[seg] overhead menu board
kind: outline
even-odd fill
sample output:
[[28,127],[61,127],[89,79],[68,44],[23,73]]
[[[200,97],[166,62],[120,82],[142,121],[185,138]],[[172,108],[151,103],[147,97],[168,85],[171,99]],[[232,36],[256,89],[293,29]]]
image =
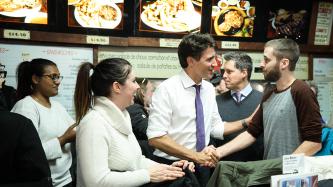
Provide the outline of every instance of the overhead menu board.
[[1,0],[0,3],[0,22],[24,23],[31,24],[48,24],[48,4],[47,0]]
[[168,34],[183,35],[187,33],[199,32],[201,26],[202,6],[202,1],[198,0],[175,0],[171,1],[159,0],[140,0],[138,5],[139,7],[136,12],[137,22],[137,31],[140,33],[147,33],[152,35],[161,34]]
[[95,28],[102,29],[109,29],[122,30],[123,28],[124,3],[124,0],[68,0],[68,26],[71,27]]
[[15,75],[16,69],[19,63],[23,61],[29,61],[35,58],[43,58],[48,59],[56,63],[61,74],[64,78],[61,83],[59,89],[59,94],[53,98],[58,101],[65,107],[72,117],[74,116],[73,98],[76,80],[76,77],[79,65],[84,62],[93,62],[93,50],[90,48],[61,47],[40,46],[20,45],[0,44],[0,62],[6,66],[7,76],[6,80],[6,84],[12,86],[16,88],[16,80]]
[[211,32],[213,35],[231,37],[251,37],[253,36],[255,17],[256,17],[255,12],[255,6],[253,5],[253,1],[237,0],[212,0],[213,7],[212,5],[211,24]]
[[305,43],[307,40],[308,33],[310,22],[311,12],[311,8],[312,0],[296,0],[292,1],[288,0],[281,0],[279,1],[271,1],[269,7],[269,15],[267,21],[267,39],[278,38],[285,38],[283,37],[291,38],[299,42]]
[[[308,56],[302,54],[299,60],[296,65],[295,71],[294,72],[295,76],[297,79],[306,80],[308,79],[309,70],[308,65],[308,60],[309,62]],[[253,67],[252,71],[251,80],[264,80],[264,78],[263,73],[259,72],[255,72],[255,68],[258,67],[256,68],[260,67],[260,64],[263,59],[263,53],[254,53],[246,52],[251,58],[253,63]]]

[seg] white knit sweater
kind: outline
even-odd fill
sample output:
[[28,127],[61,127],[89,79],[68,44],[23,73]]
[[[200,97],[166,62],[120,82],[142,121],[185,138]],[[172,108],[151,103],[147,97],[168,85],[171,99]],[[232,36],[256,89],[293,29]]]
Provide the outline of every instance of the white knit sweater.
[[122,111],[111,101],[105,97],[96,97],[94,106],[83,119],[79,125],[76,138],[77,158],[77,162],[78,186],[86,187],[123,186],[139,186],[144,184],[150,182],[148,167],[156,163],[148,159],[143,156],[139,145],[132,131],[130,118],[128,113],[126,110]]

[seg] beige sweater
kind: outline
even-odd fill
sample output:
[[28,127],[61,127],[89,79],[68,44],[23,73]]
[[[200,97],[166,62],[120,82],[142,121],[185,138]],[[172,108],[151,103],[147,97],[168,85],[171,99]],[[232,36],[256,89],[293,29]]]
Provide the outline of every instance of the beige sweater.
[[128,112],[126,110],[122,111],[107,98],[105,97],[97,97],[95,100],[95,105],[82,120],[79,125],[76,138],[77,158],[77,162],[78,186],[87,187],[93,187],[97,186],[101,187],[106,186],[139,186],[144,184],[150,182],[148,167],[156,163],[142,156],[142,153],[138,143],[132,131],[131,122]]

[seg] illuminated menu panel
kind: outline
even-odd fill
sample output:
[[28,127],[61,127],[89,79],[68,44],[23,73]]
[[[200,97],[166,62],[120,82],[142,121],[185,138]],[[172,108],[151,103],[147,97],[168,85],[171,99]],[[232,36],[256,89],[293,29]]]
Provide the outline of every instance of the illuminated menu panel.
[[123,28],[124,3],[124,0],[68,0],[68,26],[71,27],[95,28],[105,29],[109,29],[122,30]]
[[171,0],[167,1],[163,0],[141,0],[139,4],[139,11],[137,12],[138,24],[138,28],[139,32],[146,32],[153,33],[151,32],[160,33],[168,33],[179,34],[199,32],[201,27],[202,5],[202,0]]
[[266,35],[268,39],[277,38],[285,38],[285,37],[293,39],[299,42],[304,42],[307,40],[307,36],[309,28],[309,22],[311,10],[311,0],[297,0],[291,1],[283,0],[281,1],[273,1],[270,5],[268,12],[267,25],[267,35]]
[[35,24],[48,24],[48,13],[47,0],[0,0],[0,22],[20,23]]
[[253,6],[252,1],[240,0],[212,0],[211,27],[211,33],[214,35],[228,37],[253,37],[254,26],[255,18],[255,6]]

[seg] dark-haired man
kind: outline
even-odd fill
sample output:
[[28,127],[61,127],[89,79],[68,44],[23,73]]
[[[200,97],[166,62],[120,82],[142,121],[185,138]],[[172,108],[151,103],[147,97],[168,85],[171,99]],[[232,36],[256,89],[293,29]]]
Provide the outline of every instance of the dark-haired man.
[[[251,75],[253,63],[251,57],[245,53],[241,52],[228,52],[223,55],[224,61],[224,69],[223,78],[227,87],[229,91],[217,96],[216,99],[218,107],[219,113],[224,121],[231,121],[240,120],[252,114],[256,109],[260,103],[262,97],[262,93],[252,88],[250,82]],[[224,158],[224,160],[237,161],[247,161],[262,160],[263,148],[263,139],[262,135],[257,139],[256,143],[245,149],[241,151],[228,156]],[[215,139],[215,146],[218,147],[230,141],[242,132],[236,132],[229,135],[225,136],[223,140]]]
[[[179,74],[172,77],[161,83],[155,91],[152,98],[152,103],[147,132],[149,143],[156,148],[154,154],[158,161],[168,163],[181,159],[185,159],[193,161],[200,165],[209,166],[214,166],[218,160],[214,147],[207,147],[211,136],[222,139],[224,134],[229,134],[243,128],[241,121],[231,123],[223,123],[218,112],[215,97],[215,90],[212,84],[208,82],[212,76],[214,67],[217,66],[215,46],[215,42],[209,34],[190,34],[184,37],[178,47],[178,55],[180,64],[183,69]],[[196,167],[196,172],[198,179],[204,187],[209,177],[209,169],[204,167]]]

